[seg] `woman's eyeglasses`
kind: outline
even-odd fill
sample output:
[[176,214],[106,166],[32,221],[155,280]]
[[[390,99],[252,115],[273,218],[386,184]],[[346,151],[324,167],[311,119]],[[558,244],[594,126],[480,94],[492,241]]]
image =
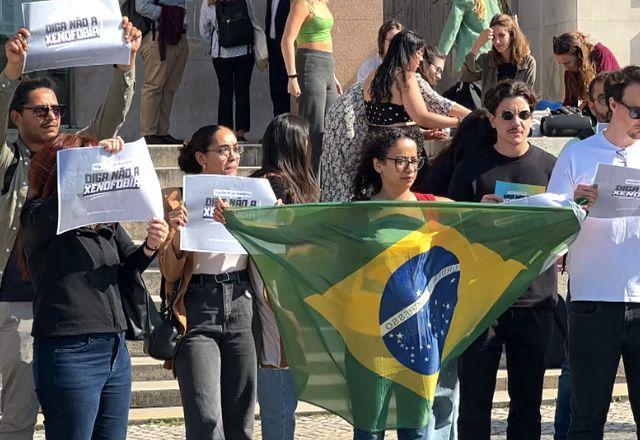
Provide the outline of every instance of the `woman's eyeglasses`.
[[222,145],[216,148],[208,149],[207,152],[216,152],[220,155],[229,158],[233,150],[234,155],[241,156],[244,151],[244,147],[241,145],[229,146],[231,145]]
[[39,105],[30,107],[26,106],[21,108],[32,111],[37,118],[42,119],[46,118],[51,111],[56,119],[64,116],[66,110],[66,106],[62,105],[51,105],[53,106],[45,105]]
[[392,160],[395,162],[395,166],[397,171],[402,172],[406,171],[411,164],[415,170],[420,170],[424,165],[425,161],[425,157],[415,158],[411,158],[404,156],[399,156],[394,158],[390,157],[385,157],[385,159]]
[[571,49],[571,44],[570,40],[566,38],[558,37],[554,36],[553,39],[553,49],[554,53],[565,53],[570,51]]
[[504,110],[501,114],[501,118],[506,121],[509,121],[513,119],[516,115],[518,116],[520,120],[526,120],[531,119],[532,115],[531,111],[527,110],[521,111],[516,113],[516,112],[509,110]]

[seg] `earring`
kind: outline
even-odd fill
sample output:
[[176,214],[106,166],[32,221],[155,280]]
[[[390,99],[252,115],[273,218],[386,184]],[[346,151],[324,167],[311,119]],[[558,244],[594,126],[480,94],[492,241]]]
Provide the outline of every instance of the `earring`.
[[204,171],[206,165],[204,164],[206,163],[200,163],[201,166],[203,171]]

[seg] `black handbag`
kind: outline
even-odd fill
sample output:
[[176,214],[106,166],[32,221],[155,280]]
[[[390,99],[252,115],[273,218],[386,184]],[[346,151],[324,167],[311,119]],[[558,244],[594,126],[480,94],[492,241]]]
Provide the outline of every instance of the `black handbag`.
[[161,322],[160,316],[150,296],[140,272],[137,270],[120,265],[118,272],[118,286],[120,293],[123,310],[127,324],[125,339],[136,341],[143,340],[147,334],[151,333]]
[[[177,283],[174,287],[171,297],[171,301],[168,305],[163,297],[161,309],[159,316],[160,322],[155,327],[152,332],[147,333],[144,338],[144,352],[153,358],[160,360],[171,360],[174,358],[180,336],[176,319],[173,312],[173,303],[179,291],[181,283]],[[164,277],[161,283],[161,291],[164,291]]]
[[585,138],[595,134],[592,123],[591,118],[582,114],[578,108],[564,107],[554,110],[550,116],[542,117],[540,129],[543,136],[556,137],[576,137]]

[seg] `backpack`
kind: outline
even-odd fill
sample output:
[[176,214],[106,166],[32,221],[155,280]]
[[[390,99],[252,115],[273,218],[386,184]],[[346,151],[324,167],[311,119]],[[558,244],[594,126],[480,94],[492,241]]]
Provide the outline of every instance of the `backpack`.
[[[127,16],[129,20],[135,27],[141,31],[143,37],[150,31],[154,31],[154,40],[155,38],[155,22],[148,18],[141,15],[135,8],[135,0],[125,0],[125,2],[121,5],[120,9],[123,16]],[[154,4],[158,4],[160,0],[154,0]]]
[[254,42],[254,32],[253,25],[249,16],[247,4],[245,0],[218,0],[215,5],[218,25],[218,36],[219,46],[227,48],[241,46],[245,45],[250,47]]
[[482,92],[481,87],[479,82],[473,82],[467,83],[459,81],[444,92],[442,96],[448,99],[456,102],[471,110],[474,110],[482,107],[482,98],[481,100]]

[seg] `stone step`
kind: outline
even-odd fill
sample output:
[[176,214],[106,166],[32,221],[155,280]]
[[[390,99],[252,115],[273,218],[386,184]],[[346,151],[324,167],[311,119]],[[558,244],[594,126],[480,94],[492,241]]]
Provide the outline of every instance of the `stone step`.
[[[149,145],[149,150],[152,161],[155,167],[177,167],[177,161],[178,159],[180,146],[176,145]],[[262,159],[262,146],[259,144],[243,144],[244,150],[240,160],[241,166],[260,166]]]
[[143,357],[131,357],[133,379],[132,377],[133,382],[154,381],[174,380],[173,375],[171,371],[163,368],[163,361],[157,360],[147,356]]
[[[184,173],[176,165],[169,167],[157,167],[155,168],[160,184],[161,188],[178,187],[182,187]],[[238,171],[238,176],[248,176],[260,168],[257,166],[241,166]]]

